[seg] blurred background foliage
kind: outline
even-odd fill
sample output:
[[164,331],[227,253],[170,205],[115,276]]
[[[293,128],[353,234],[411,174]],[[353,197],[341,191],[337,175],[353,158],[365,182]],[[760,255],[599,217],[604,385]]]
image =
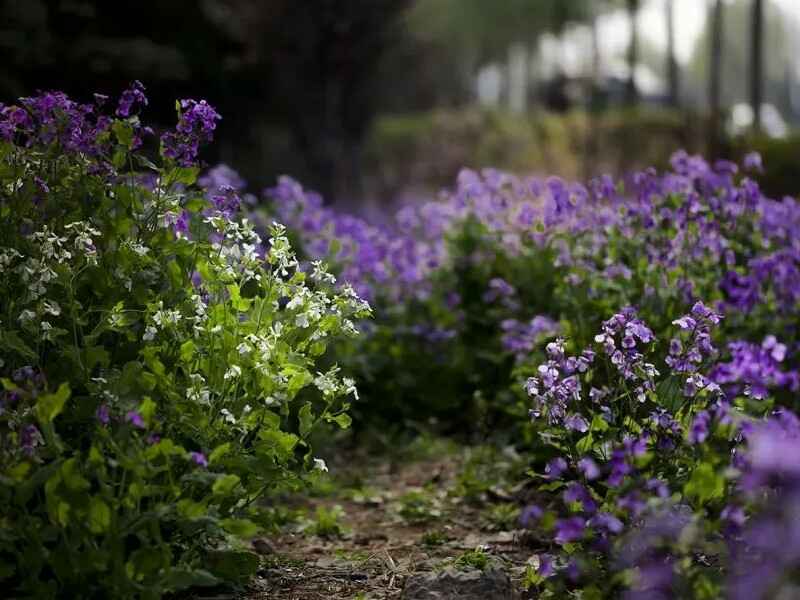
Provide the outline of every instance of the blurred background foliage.
[[255,189],[273,183],[278,174],[289,173],[323,192],[328,200],[350,205],[382,205],[451,183],[461,166],[491,166],[521,173],[552,174],[581,179],[604,172],[618,173],[651,164],[664,165],[670,153],[680,147],[730,158],[752,145],[766,154],[768,191],[787,194],[796,171],[797,139],[791,132],[800,117],[799,7],[790,0],[238,0],[103,1],[97,0],[3,0],[0,5],[0,101],[7,103],[40,89],[62,89],[80,98],[93,91],[118,92],[134,78],[144,81],[151,99],[150,117],[166,126],[175,119],[169,108],[176,97],[206,97],[224,116],[210,162],[225,161],[241,171]]

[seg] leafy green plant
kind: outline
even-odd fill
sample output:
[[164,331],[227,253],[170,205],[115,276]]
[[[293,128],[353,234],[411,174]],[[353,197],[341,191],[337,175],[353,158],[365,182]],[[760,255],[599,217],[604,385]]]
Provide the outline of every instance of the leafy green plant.
[[312,535],[327,538],[338,538],[343,536],[347,531],[342,521],[345,515],[343,508],[339,505],[335,505],[329,508],[324,506],[317,507],[314,518],[307,521],[304,527],[304,531]]
[[323,422],[348,427],[347,396],[355,393],[354,381],[342,377],[336,365],[318,371],[328,340],[356,333],[352,319],[366,316],[369,308],[348,288],[333,290],[333,279],[319,263],[308,273],[300,270],[282,226],[275,224],[263,241],[238,211],[240,201],[233,187],[205,190],[196,185],[198,147],[209,140],[219,117],[206,102],[180,101],[178,128],[162,136],[157,166],[141,148],[151,134],[137,114],[147,101],[139,83],[123,94],[112,116],[104,113],[105,98],[98,96],[94,105],[81,105],[58,93],[46,93],[2,109],[0,149],[0,416],[0,562],[7,566],[0,572],[3,588],[42,599],[68,595],[153,598],[192,586],[244,580],[258,565],[241,544],[274,518],[258,502],[265,494],[302,485],[305,472],[328,468],[310,449],[309,434]]
[[430,547],[435,547],[443,545],[449,540],[449,536],[442,530],[432,530],[430,531],[426,531],[421,537],[420,541],[423,546]]
[[399,507],[398,512],[402,518],[411,523],[424,523],[441,517],[440,503],[433,496],[430,490],[421,489],[419,490],[412,490],[407,492],[398,498]]
[[481,547],[474,548],[476,549],[466,551],[456,558],[454,562],[455,566],[461,570],[474,569],[483,571],[488,567],[491,561],[490,555]]
[[504,531],[515,529],[519,523],[520,510],[519,506],[513,503],[501,503],[491,505],[485,509],[482,513],[489,529]]

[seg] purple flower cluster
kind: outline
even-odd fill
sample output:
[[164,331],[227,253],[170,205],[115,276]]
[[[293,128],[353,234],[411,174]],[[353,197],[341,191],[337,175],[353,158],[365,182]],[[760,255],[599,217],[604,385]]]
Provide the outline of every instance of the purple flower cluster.
[[582,400],[579,374],[587,372],[594,359],[595,355],[592,350],[586,349],[578,356],[569,356],[565,355],[564,340],[560,338],[546,345],[548,361],[538,367],[536,377],[529,378],[525,385],[528,396],[532,399],[533,407],[529,413],[532,419],[545,415],[549,424],[554,425],[562,424],[569,429],[577,431],[586,431],[589,425],[584,417],[574,412],[570,414],[570,406],[574,411]]
[[96,104],[81,104],[72,100],[62,92],[43,92],[38,95],[19,99],[20,106],[0,106],[0,137],[7,141],[14,141],[19,144],[28,147],[36,145],[47,146],[57,143],[62,151],[71,154],[84,154],[95,157],[103,156],[109,148],[108,134],[112,122],[110,118],[100,113],[100,106]]
[[789,582],[800,566],[800,527],[797,517],[800,507],[800,467],[796,458],[800,452],[800,419],[793,413],[783,408],[768,420],[748,428],[746,435],[748,449],[744,457],[745,472],[740,483],[742,490],[762,506],[757,516],[747,520],[734,507],[727,513],[737,533],[730,541],[734,560],[729,581],[730,597],[736,600],[765,600],[769,598],[794,596],[796,589],[790,586]]
[[[124,91],[121,95],[115,112],[118,117],[127,118],[139,108],[145,108],[148,104],[148,100],[144,93],[145,89],[142,83],[138,81],[134,81],[130,88]],[[103,96],[96,96],[102,103],[107,99]]]
[[646,398],[646,392],[654,390],[654,377],[659,374],[654,365],[644,360],[644,355],[641,350],[643,346],[656,340],[653,333],[637,316],[633,308],[627,307],[603,323],[602,332],[595,337],[595,342],[601,345],[604,352],[622,376],[633,386],[633,393],[640,402],[644,402]]
[[800,375],[796,370],[787,371],[781,370],[787,354],[787,347],[776,340],[775,336],[769,335],[760,345],[742,341],[729,342],[728,346],[730,361],[717,363],[709,375],[711,379],[721,386],[730,397],[743,393],[756,399],[764,399],[772,389],[786,388],[795,393],[800,387]]
[[190,167],[196,164],[200,146],[211,141],[217,124],[221,117],[205,100],[198,101],[190,99],[180,100],[180,112],[179,121],[175,130],[162,135],[161,140],[164,156],[173,159],[182,167]]
[[545,315],[538,315],[526,323],[514,319],[506,319],[500,322],[500,327],[502,331],[501,340],[504,349],[520,358],[528,356],[542,340],[553,336],[558,333],[559,329],[558,323]]

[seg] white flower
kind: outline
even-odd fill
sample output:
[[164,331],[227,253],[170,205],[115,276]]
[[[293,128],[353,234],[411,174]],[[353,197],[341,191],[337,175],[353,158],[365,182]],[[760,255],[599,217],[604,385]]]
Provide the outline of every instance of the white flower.
[[61,313],[61,308],[57,302],[45,300],[43,303],[43,308],[45,313],[55,316],[59,316]]
[[223,416],[224,417],[224,421],[231,424],[236,424],[236,419],[233,415],[227,408],[223,408],[220,412]]
[[29,322],[36,318],[36,314],[32,311],[27,309],[21,312],[18,318],[19,321],[24,324]]
[[329,470],[325,461],[325,460],[318,458],[314,458],[314,469],[318,470],[322,472],[328,472]]
[[345,394],[349,394],[352,393],[355,399],[359,401],[359,396],[355,383],[354,379],[346,377],[342,378],[342,383],[345,388]]
[[155,337],[158,331],[155,327],[151,326],[147,326],[144,333],[142,337],[143,341],[152,341]]
[[224,375],[224,380],[234,379],[240,377],[242,372],[241,368],[237,365],[231,365]]
[[318,260],[311,263],[313,267],[312,278],[317,281],[330,283],[331,284],[335,284],[336,280],[335,276],[327,272],[327,265]]

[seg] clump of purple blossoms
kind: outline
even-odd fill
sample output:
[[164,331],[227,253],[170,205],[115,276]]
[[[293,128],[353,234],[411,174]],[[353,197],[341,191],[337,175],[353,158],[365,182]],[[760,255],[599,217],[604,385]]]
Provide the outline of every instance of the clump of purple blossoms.
[[164,156],[173,159],[182,167],[190,167],[196,164],[200,146],[211,141],[217,124],[221,117],[205,100],[198,101],[190,99],[180,100],[180,117],[175,131],[164,133],[161,138]]
[[635,397],[641,402],[645,401],[647,392],[654,390],[654,377],[658,375],[658,371],[652,363],[644,361],[644,356],[640,349],[641,345],[649,344],[655,340],[653,333],[637,316],[633,308],[628,307],[613,316],[602,324],[602,332],[595,337],[595,342],[601,345],[605,353],[624,379],[632,384]]
[[763,600],[780,597],[794,597],[795,588],[790,585],[791,577],[800,569],[800,522],[797,517],[800,512],[800,466],[796,458],[800,453],[800,419],[792,412],[782,409],[766,421],[749,428],[746,433],[747,449],[744,458],[744,472],[740,484],[742,491],[762,507],[757,515],[746,521],[738,517],[741,533],[731,540],[734,561],[729,580],[729,596],[735,600]]
[[533,408],[529,411],[531,418],[538,418],[544,414],[551,425],[563,424],[569,428],[580,431],[588,428],[585,419],[579,415],[568,415],[570,406],[577,408],[581,400],[581,386],[579,374],[587,372],[595,356],[593,351],[586,349],[578,356],[565,356],[564,339],[560,338],[546,345],[548,361],[538,367],[536,377],[529,378],[524,386],[533,403]]
[[713,346],[711,334],[713,329],[718,326],[723,317],[707,307],[699,300],[693,306],[689,314],[683,316],[672,322],[684,332],[683,340],[679,337],[673,337],[670,342],[669,353],[665,361],[674,373],[687,376],[684,387],[684,395],[691,398],[703,389],[713,393],[720,393],[718,385],[699,372],[702,366],[715,358],[718,350]]
[[759,400],[765,398],[771,389],[786,388],[793,392],[800,388],[800,376],[796,370],[786,371],[782,370],[782,364],[787,354],[787,347],[770,334],[760,345],[742,341],[729,342],[730,361],[722,363],[717,363],[709,375],[711,379],[721,386],[730,397],[735,396],[741,393]]
[[130,117],[133,112],[139,107],[146,107],[148,104],[148,100],[144,93],[145,88],[141,82],[137,80],[126,90],[121,94],[116,111],[116,116],[124,118]]
[[505,319],[499,324],[502,331],[501,344],[506,351],[512,353],[519,358],[523,357],[531,353],[534,349],[543,339],[557,334],[559,330],[558,324],[552,319],[543,315],[537,315],[528,322],[522,322],[515,319]]

